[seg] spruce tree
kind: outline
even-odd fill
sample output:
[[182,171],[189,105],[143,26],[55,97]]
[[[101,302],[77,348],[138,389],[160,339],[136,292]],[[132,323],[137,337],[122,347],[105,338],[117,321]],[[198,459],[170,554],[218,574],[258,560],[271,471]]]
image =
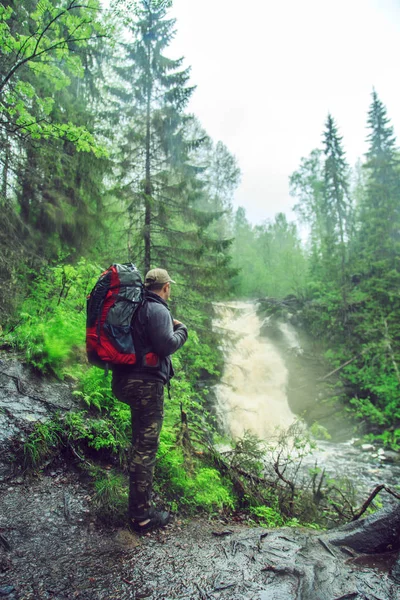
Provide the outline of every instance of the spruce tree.
[[400,303],[398,291],[400,286],[400,204],[399,167],[394,132],[387,115],[386,109],[374,89],[370,109],[368,114],[369,146],[364,167],[367,174],[365,193],[361,196],[358,216],[357,237],[354,247],[354,263],[357,268],[352,295],[356,298],[358,311],[353,315],[353,343],[356,349],[362,348],[364,353],[359,361],[356,380],[359,386],[357,407],[373,422],[383,425],[397,423],[400,415],[399,404],[400,326]]
[[155,266],[162,265],[187,278],[189,273],[192,287],[205,293],[227,281],[229,258],[227,252],[229,241],[210,234],[210,225],[221,216],[219,211],[205,211],[206,184],[200,175],[204,170],[191,160],[193,150],[202,144],[202,139],[192,139],[190,123],[194,120],[184,112],[194,88],[189,85],[189,69],[182,68],[183,59],[173,60],[165,55],[174,34],[175,20],[167,17],[170,2],[166,0],[141,0],[137,5],[134,18],[129,27],[131,41],[124,43],[125,54],[114,70],[115,78],[110,90],[113,100],[113,111],[119,115],[119,127],[113,142],[116,148],[115,157],[118,180],[115,193],[125,200],[128,235],[128,255],[146,271]]
[[324,178],[323,191],[322,214],[324,225],[324,259],[326,266],[326,275],[328,279],[332,279],[341,286],[343,302],[346,304],[347,271],[349,234],[351,227],[352,208],[349,192],[349,170],[342,145],[342,139],[339,135],[334,119],[328,114],[324,134],[324,153],[325,157],[323,171]]
[[400,196],[399,163],[394,132],[387,115],[385,107],[374,89],[372,96],[372,102],[368,115],[368,125],[370,132],[367,139],[370,145],[364,166],[367,173],[367,192],[360,210],[359,252],[362,263],[361,267],[363,271],[370,275],[379,273],[383,274],[389,270],[400,272]]

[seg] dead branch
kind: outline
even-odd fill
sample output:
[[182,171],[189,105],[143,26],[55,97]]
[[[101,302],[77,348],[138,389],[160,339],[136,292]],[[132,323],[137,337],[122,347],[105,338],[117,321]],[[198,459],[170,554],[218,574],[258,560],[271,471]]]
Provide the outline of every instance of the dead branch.
[[351,359],[347,361],[334,370],[329,373],[323,377],[317,379],[317,381],[324,381],[330,377],[335,374],[346,366],[352,363],[353,362],[362,355],[362,352]]
[[335,553],[334,553],[328,545],[328,544],[324,542],[321,538],[317,538],[319,543],[334,557],[336,557]]
[[380,483],[373,491],[364,503],[359,512],[353,516],[352,521],[358,520],[365,512],[376,496],[383,490],[384,490],[396,498],[400,500],[400,494],[396,493],[396,492],[385,485]]
[[294,501],[295,491],[295,486],[293,482],[285,478],[282,472],[280,471],[279,466],[279,456],[278,458],[274,463],[273,467],[276,474],[277,474],[279,479],[280,479],[290,488],[291,492],[291,499],[290,497],[289,503],[290,509],[292,509]]

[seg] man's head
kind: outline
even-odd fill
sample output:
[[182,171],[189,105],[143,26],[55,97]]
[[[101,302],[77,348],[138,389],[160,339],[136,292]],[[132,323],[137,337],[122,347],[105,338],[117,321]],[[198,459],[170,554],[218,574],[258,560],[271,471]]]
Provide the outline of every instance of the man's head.
[[175,283],[175,281],[171,279],[168,273],[165,269],[156,268],[150,270],[146,275],[144,284],[146,289],[155,293],[165,300],[168,300],[169,296],[170,288],[170,283]]

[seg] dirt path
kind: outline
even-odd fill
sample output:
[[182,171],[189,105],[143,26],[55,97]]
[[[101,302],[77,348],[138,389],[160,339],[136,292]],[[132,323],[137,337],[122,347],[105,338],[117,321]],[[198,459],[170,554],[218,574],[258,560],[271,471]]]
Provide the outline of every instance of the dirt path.
[[90,491],[75,473],[58,470],[29,482],[18,479],[2,485],[0,491],[0,596],[10,600],[37,600],[42,599],[65,600],[118,600],[146,598],[151,600],[206,599],[255,600],[318,600],[359,599],[400,600],[399,588],[389,574],[396,555],[386,553],[383,558],[375,557],[372,565],[324,542],[324,534],[298,529],[266,530],[197,519],[181,524],[177,519],[163,531],[139,538],[125,529],[100,524],[91,514]]

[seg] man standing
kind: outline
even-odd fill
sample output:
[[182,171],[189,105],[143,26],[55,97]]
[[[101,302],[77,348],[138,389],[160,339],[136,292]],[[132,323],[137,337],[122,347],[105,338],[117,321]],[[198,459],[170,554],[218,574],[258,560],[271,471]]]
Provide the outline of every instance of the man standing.
[[187,340],[188,335],[186,326],[177,320],[172,319],[167,303],[170,293],[170,286],[173,281],[166,270],[158,268],[149,271],[145,278],[145,301],[135,315],[133,323],[133,338],[137,359],[136,365],[114,365],[112,385],[115,396],[120,400],[130,405],[132,421],[132,453],[129,470],[129,518],[132,528],[137,532],[142,533],[154,528],[164,526],[169,521],[169,512],[155,509],[151,502],[153,475],[163,417],[164,387],[173,375],[173,369],[170,355],[177,351]]

